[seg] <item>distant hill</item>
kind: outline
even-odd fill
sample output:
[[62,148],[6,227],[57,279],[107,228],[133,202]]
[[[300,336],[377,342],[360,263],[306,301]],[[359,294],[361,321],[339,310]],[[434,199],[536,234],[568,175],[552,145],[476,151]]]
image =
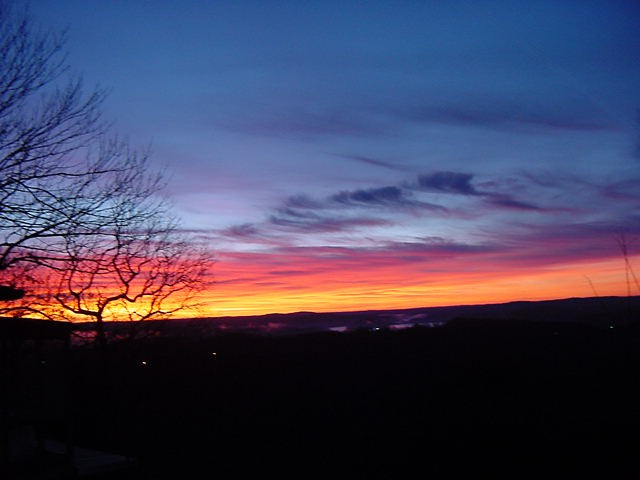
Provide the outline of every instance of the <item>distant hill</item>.
[[[362,329],[385,329],[398,330],[415,326],[438,327],[455,320],[459,323],[462,318],[465,324],[483,324],[482,320],[500,320],[502,324],[521,321],[579,323],[605,328],[627,325],[640,320],[640,296],[626,297],[597,297],[539,301],[520,301],[498,304],[414,308],[410,309],[322,313],[302,312],[253,316],[199,318],[152,321],[137,326],[146,333],[155,335],[206,336],[227,332],[285,334],[325,331],[341,332]],[[132,327],[130,322],[112,322],[108,327],[115,333],[121,331],[125,333]],[[76,330],[90,329],[92,324],[76,324]]]
[[[96,348],[76,348],[67,358],[71,360],[72,413],[74,442],[84,446],[137,459],[139,469],[126,476],[98,477],[94,479],[199,478],[202,471],[220,473],[223,477],[264,475],[267,470],[306,478],[321,468],[359,478],[371,473],[388,478],[409,478],[415,471],[431,473],[430,466],[442,459],[446,478],[454,465],[465,464],[476,475],[481,457],[492,474],[510,458],[517,464],[507,470],[511,476],[553,457],[543,474],[559,471],[557,458],[565,462],[566,472],[574,472],[578,464],[592,469],[591,458],[603,458],[604,448],[610,448],[617,464],[622,448],[627,449],[633,472],[637,461],[637,438],[640,427],[640,297],[567,299],[552,301],[363,312],[313,313],[160,321],[137,324],[148,336],[129,342],[113,343],[108,355]],[[41,398],[42,390],[28,376],[24,384],[34,386],[33,398]],[[133,326],[123,322],[108,325],[117,334]],[[52,362],[36,369],[49,382]],[[68,422],[61,419],[58,432],[68,432]]]

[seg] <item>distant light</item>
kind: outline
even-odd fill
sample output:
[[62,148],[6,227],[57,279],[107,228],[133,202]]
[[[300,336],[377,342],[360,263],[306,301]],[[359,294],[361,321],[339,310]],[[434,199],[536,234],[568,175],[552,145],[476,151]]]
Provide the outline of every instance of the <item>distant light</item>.
[[147,362],[146,361],[142,361],[141,364],[146,366],[147,364]]
[[609,325],[609,329],[613,329],[615,327],[613,325]]
[[212,356],[215,356],[213,357],[217,356],[217,352],[212,352]]
[[376,327],[375,326],[374,331],[380,331],[380,327]]

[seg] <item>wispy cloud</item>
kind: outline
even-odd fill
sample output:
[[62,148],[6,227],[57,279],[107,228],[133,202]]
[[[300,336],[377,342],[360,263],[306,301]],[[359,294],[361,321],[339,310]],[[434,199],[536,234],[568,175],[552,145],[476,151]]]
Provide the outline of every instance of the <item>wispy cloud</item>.
[[464,102],[452,99],[448,101],[434,100],[424,101],[422,105],[411,104],[405,106],[398,104],[387,108],[388,114],[403,120],[416,123],[430,123],[505,130],[527,129],[590,131],[610,130],[618,128],[609,117],[594,108],[587,108],[585,104],[576,105],[566,104],[562,110],[554,108],[535,106],[531,100],[527,102],[508,102],[503,98],[485,97],[481,100],[476,98],[466,98]]
[[623,180],[608,183],[601,187],[602,194],[608,198],[633,204],[640,207],[640,177],[634,177]]
[[549,211],[557,210],[554,208],[544,208],[534,204],[518,200],[509,195],[492,193],[485,193],[483,195],[491,205],[496,206],[501,208],[524,211]]
[[225,130],[252,135],[305,140],[316,138],[341,136],[350,137],[364,137],[386,135],[389,131],[373,118],[366,115],[365,109],[341,107],[337,105],[324,107],[320,110],[282,105],[277,107],[252,106],[252,109],[239,115],[235,111],[233,116],[228,116],[214,120],[214,126]]
[[329,200],[333,203],[346,206],[363,207],[404,208],[413,208],[442,211],[446,210],[443,206],[431,203],[415,200],[412,196],[412,192],[397,186],[387,186],[378,188],[353,190],[354,191],[342,191],[332,196]]
[[400,165],[394,162],[389,161],[365,156],[357,155],[335,155],[341,158],[349,159],[362,164],[385,168],[385,169],[397,171],[405,171],[409,169],[406,166]]
[[418,175],[418,186],[422,189],[426,191],[457,194],[468,195],[481,195],[471,183],[473,176],[472,174],[446,171],[440,171],[427,174]]
[[[437,258],[467,258],[470,268],[491,268],[491,262],[515,268],[534,267],[560,262],[583,261],[599,256],[616,255],[612,236],[618,232],[640,233],[640,218],[633,216],[635,211],[612,213],[620,195],[632,202],[634,181],[606,183],[583,192],[585,185],[578,177],[548,182],[525,175],[504,178],[478,177],[469,172],[435,171],[418,175],[411,181],[380,187],[346,190],[319,197],[306,194],[292,195],[273,207],[262,222],[241,224],[225,229],[223,233],[232,242],[245,242],[260,246],[262,251],[279,258],[289,255],[292,261],[309,256],[333,262],[394,262],[407,265],[412,262],[432,262]],[[579,208],[588,193],[592,200],[600,199],[602,206],[600,216]],[[574,188],[582,192],[578,198],[572,193]],[[269,271],[288,271],[292,268],[274,269]],[[424,235],[416,235],[420,228],[424,229]]]
[[269,224],[276,226],[310,232],[340,232],[362,227],[374,227],[387,226],[393,224],[384,214],[395,214],[403,212],[414,215],[420,212],[446,212],[446,208],[440,205],[416,199],[412,190],[403,186],[386,186],[367,189],[343,190],[331,195],[317,199],[304,194],[293,195],[284,200],[281,205],[276,207],[269,217]]
[[470,243],[464,243],[441,237],[424,237],[412,242],[385,242],[382,248],[388,251],[416,253],[422,256],[426,255],[432,258],[432,256],[468,255],[492,253],[503,251],[509,248],[498,243],[478,243],[474,244]]
[[[532,202],[518,199],[510,192],[499,191],[495,190],[497,186],[497,182],[484,182],[482,190],[473,185],[474,175],[468,173],[445,171],[441,171],[418,175],[417,185],[420,190],[431,192],[458,195],[481,198],[485,204],[502,209],[525,211],[551,212],[566,209],[555,206],[543,207]],[[492,186],[493,190],[487,189]]]
[[[465,221],[462,219],[497,211],[542,212],[567,211],[556,205],[543,207],[526,199],[519,198],[508,192],[508,182],[481,182],[482,188],[477,187],[474,174],[465,172],[438,171],[418,175],[416,179],[394,185],[341,191],[318,198],[307,194],[297,194],[289,196],[273,207],[264,222],[241,224],[229,227],[219,233],[227,238],[258,243],[280,245],[288,243],[277,230],[284,230],[298,234],[336,233],[354,231],[365,232],[369,229],[405,224],[413,219],[438,217],[450,221]],[[456,204],[458,198],[470,204],[463,208]]]
[[254,224],[246,223],[245,224],[235,225],[230,227],[226,229],[221,232],[223,235],[235,238],[244,239],[251,237],[254,237],[259,234],[259,231]]
[[326,215],[319,215],[312,212],[303,212],[288,208],[279,209],[277,213],[270,216],[269,222],[271,225],[308,233],[332,233],[346,231],[359,227],[375,227],[388,225],[389,221],[383,219],[367,217],[357,217],[353,218],[339,217],[333,217]]

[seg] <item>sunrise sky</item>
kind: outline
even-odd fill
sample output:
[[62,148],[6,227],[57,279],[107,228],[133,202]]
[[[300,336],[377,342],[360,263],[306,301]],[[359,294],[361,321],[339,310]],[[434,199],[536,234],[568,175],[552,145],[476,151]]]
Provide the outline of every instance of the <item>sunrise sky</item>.
[[168,171],[170,192],[184,227],[216,250],[215,286],[204,295],[203,315],[239,315],[274,312],[358,310],[626,294],[628,285],[617,239],[624,232],[632,254],[640,247],[640,139],[637,113],[640,108],[640,2],[632,0],[422,1],[248,1],[36,0],[29,2],[32,15],[44,28],[67,29],[68,62],[89,87],[100,85],[110,90],[104,115],[137,146],[151,146],[153,163]]

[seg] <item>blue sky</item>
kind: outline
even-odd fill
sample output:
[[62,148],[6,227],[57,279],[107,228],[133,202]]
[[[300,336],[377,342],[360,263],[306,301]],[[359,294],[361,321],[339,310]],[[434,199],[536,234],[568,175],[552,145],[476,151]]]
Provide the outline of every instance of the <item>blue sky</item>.
[[[271,286],[270,298],[311,300],[298,278],[268,272],[301,271],[314,278],[329,248],[342,253],[327,277],[359,265],[356,260],[377,251],[408,278],[424,279],[423,270],[454,283],[456,273],[511,271],[517,263],[538,273],[619,258],[615,235],[624,232],[631,238],[640,231],[640,171],[638,111],[640,107],[640,3],[633,1],[470,1],[320,2],[74,1],[30,1],[32,15],[46,28],[67,28],[69,65],[83,76],[87,86],[100,85],[111,90],[104,113],[135,145],[152,147],[153,161],[170,173],[169,189],[185,227],[197,232],[219,251],[219,291],[228,282],[252,291]],[[330,303],[345,292],[324,291],[316,297],[341,308],[359,308],[381,289],[374,286],[351,293],[356,300]],[[527,292],[528,278],[522,271],[509,285],[496,284],[493,299],[518,284],[514,292]],[[414,288],[415,297],[402,303],[427,304],[434,290]],[[618,293],[611,277],[592,273],[603,290]],[[583,278],[567,276],[577,294],[591,293]],[[447,263],[430,265],[435,252],[450,252]],[[386,282],[384,299],[407,286]],[[261,259],[255,275],[239,264]],[[477,261],[478,251],[492,256]],[[271,268],[286,263],[285,271]]]

